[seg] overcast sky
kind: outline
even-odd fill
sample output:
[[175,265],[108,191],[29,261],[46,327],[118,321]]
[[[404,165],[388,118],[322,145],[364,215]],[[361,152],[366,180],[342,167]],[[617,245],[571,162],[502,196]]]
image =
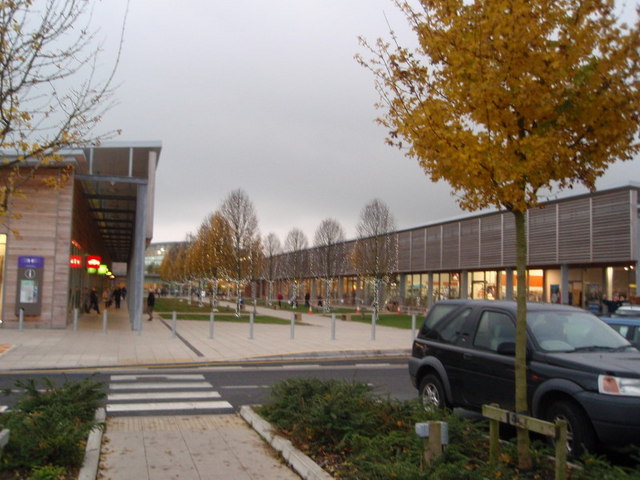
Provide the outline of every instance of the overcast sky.
[[[157,174],[153,242],[182,241],[189,232],[195,233],[206,216],[218,209],[229,192],[241,187],[254,203],[262,235],[275,232],[282,241],[292,228],[301,228],[312,244],[314,232],[324,218],[336,218],[342,225],[348,238],[353,238],[361,209],[376,197],[387,203],[400,229],[467,215],[457,207],[447,184],[432,184],[413,159],[384,144],[385,129],[375,123],[377,98],[372,75],[354,60],[355,53],[365,53],[358,43],[359,34],[372,41],[381,36],[387,37],[388,24],[410,43],[412,36],[391,0],[130,0],[122,57],[116,76],[118,104],[107,113],[99,130],[122,129],[117,141],[159,140],[163,143]],[[107,39],[104,61],[109,63],[127,1],[103,0],[96,9],[95,23]],[[598,184],[601,189],[640,180],[640,160],[614,165]]]

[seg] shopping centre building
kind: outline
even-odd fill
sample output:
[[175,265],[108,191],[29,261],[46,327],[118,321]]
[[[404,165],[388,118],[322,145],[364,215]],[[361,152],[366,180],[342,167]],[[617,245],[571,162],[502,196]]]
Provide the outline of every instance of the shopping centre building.
[[[527,280],[529,300],[570,304],[593,310],[601,309],[602,301],[620,295],[640,301],[639,284],[638,260],[640,256],[639,199],[640,184],[632,183],[620,187],[548,201],[527,214],[528,271]],[[518,279],[516,275],[515,222],[511,213],[505,211],[471,215],[396,232],[398,245],[398,266],[386,288],[385,299],[390,305],[421,310],[439,299],[460,298],[513,299]],[[332,285],[332,302],[351,304],[361,302],[366,305],[373,300],[372,284],[358,277],[350,263],[346,261],[342,273]],[[324,291],[321,280],[314,279],[310,273],[298,289],[299,295],[309,292],[313,300]],[[286,299],[291,293],[290,282],[285,278],[280,278],[272,291],[283,293]],[[355,241],[345,243],[347,253],[353,249]],[[263,280],[259,289],[262,294],[268,290]],[[287,263],[286,253],[280,260]]]
[[[13,196],[7,215],[1,220],[4,227],[0,235],[0,319],[2,328],[64,328],[80,315],[96,315],[96,311],[86,312],[90,291],[95,289],[102,309],[102,292],[110,293],[116,286],[126,286],[129,293],[126,298],[133,329],[140,329],[144,278],[144,252],[153,235],[153,217],[155,176],[161,150],[161,142],[108,142],[99,146],[64,152],[61,161],[48,166],[40,166],[31,179],[21,188],[22,194]],[[62,181],[58,188],[51,188],[49,180],[57,175]]]

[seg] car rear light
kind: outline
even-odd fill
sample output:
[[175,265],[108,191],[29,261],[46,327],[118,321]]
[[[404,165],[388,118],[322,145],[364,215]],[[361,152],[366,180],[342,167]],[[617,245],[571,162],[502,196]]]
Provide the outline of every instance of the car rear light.
[[612,395],[635,396],[640,396],[640,379],[634,379],[603,375],[599,375],[598,382],[599,393]]

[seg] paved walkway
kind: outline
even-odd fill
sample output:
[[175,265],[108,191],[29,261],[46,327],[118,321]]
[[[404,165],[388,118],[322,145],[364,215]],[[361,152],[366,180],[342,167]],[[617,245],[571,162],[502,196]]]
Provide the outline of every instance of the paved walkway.
[[[409,355],[412,331],[378,326],[375,330],[375,339],[370,325],[358,322],[337,320],[333,329],[331,319],[317,314],[302,314],[302,322],[294,326],[255,324],[252,329],[248,323],[214,322],[212,333],[210,321],[177,320],[175,333],[172,320],[162,320],[156,313],[153,321],[143,320],[143,329],[140,333],[132,331],[126,310],[112,308],[107,312],[106,323],[102,314],[86,314],[81,317],[75,330],[70,325],[64,330],[0,328],[0,372],[10,372],[58,369],[117,369],[149,366],[292,358],[337,358],[391,355]],[[119,480],[141,479],[156,480],[175,479],[190,480],[229,479],[272,480],[298,478],[257,434],[237,415],[195,415],[162,417],[124,417],[108,418],[102,442],[96,448],[100,453],[99,471],[94,471],[88,478]],[[292,313],[258,308],[258,312],[290,319]]]
[[[0,371],[13,370],[63,368],[98,368],[200,362],[199,363],[287,357],[313,357],[319,354],[338,357],[360,355],[366,356],[386,354],[409,354],[412,332],[408,330],[377,326],[374,340],[371,325],[358,322],[336,320],[334,341],[331,319],[317,314],[302,314],[302,324],[296,324],[293,330],[290,325],[254,324],[252,332],[249,323],[214,322],[212,339],[209,320],[177,320],[176,335],[172,331],[172,320],[162,320],[157,312],[151,322],[143,320],[142,333],[131,331],[128,314],[124,308],[117,310],[112,307],[107,313],[106,330],[103,315],[94,313],[82,315],[75,330],[70,326],[63,330],[37,329],[0,329]],[[290,312],[259,308],[257,312],[290,319]]]
[[276,455],[238,415],[198,415],[194,416],[160,417],[117,417],[108,419],[101,453],[100,478],[114,480],[179,479],[218,479],[241,480],[268,479],[280,480],[299,479]]

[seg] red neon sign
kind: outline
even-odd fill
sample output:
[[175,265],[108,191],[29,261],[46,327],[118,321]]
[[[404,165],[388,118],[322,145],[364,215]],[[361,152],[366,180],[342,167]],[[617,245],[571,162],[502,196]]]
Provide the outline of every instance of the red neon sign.
[[86,260],[87,268],[91,268],[98,269],[101,263],[101,257],[99,256],[93,256],[89,255]]
[[70,258],[70,268],[81,268],[82,266],[82,259],[80,255],[71,255]]

